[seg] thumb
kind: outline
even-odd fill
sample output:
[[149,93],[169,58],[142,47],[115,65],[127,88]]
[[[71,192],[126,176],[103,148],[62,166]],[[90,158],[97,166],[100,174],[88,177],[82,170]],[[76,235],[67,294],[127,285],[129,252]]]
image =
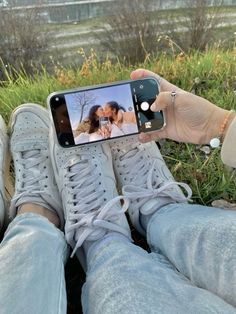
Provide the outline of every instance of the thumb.
[[164,130],[162,131],[155,131],[148,133],[140,133],[138,138],[141,143],[146,143],[152,141],[157,141],[162,139],[166,137],[166,134]]
[[156,98],[155,102],[151,105],[150,109],[154,112],[159,111],[165,109],[171,105],[172,104],[174,104],[175,98],[177,96],[172,96],[171,92],[160,92],[158,96]]
[[140,68],[141,69],[137,69],[133,71],[132,71],[130,75],[131,79],[137,79],[142,78],[148,76],[158,77],[154,72]]

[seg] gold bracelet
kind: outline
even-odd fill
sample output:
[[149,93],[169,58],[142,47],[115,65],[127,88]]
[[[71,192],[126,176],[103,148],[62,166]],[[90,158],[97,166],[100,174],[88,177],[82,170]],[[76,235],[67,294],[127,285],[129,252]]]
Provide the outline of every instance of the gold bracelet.
[[224,120],[221,125],[220,127],[220,131],[218,137],[214,138],[211,139],[209,143],[212,148],[218,148],[220,146],[225,129],[229,121],[229,119],[231,115],[234,111],[235,110],[231,110],[227,112],[225,116]]

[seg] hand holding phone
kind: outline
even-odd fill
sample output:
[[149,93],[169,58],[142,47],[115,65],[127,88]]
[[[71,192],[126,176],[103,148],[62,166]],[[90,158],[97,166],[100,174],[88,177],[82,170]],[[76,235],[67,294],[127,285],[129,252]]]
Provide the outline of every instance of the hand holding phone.
[[64,147],[83,145],[94,142],[110,140],[127,136],[139,134],[141,132],[147,132],[161,130],[165,125],[165,120],[162,111],[158,112],[151,112],[150,107],[155,100],[159,92],[159,85],[156,79],[152,77],[148,77],[137,80],[124,81],[77,89],[54,93],[48,96],[48,105],[51,112],[53,121],[59,144]]
[[101,135],[102,135],[104,139],[107,139],[111,137],[111,124],[109,120],[109,117],[107,116],[103,116],[99,118],[99,131]]

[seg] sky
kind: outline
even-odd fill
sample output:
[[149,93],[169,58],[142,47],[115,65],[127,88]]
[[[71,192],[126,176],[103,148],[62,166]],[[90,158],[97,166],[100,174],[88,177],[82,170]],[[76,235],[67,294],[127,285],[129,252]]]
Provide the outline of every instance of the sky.
[[95,105],[102,105],[105,109],[105,104],[109,101],[115,101],[129,112],[132,106],[133,109],[133,103],[131,91],[129,84],[122,84],[124,85],[113,86],[104,88],[100,88],[95,90],[89,91],[84,92],[72,93],[65,95],[66,105],[67,103],[67,108],[71,123],[73,130],[78,124],[80,119],[81,113],[81,106],[78,100],[79,97],[84,96],[88,99],[90,99],[90,103],[85,109],[82,120],[88,116],[90,108]]

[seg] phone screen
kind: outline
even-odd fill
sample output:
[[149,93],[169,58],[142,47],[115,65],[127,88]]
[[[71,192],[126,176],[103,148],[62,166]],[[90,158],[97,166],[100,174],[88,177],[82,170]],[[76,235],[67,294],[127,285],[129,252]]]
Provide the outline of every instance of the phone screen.
[[49,99],[49,103],[58,139],[60,145],[65,146],[83,145],[87,143],[96,142],[140,133],[150,131],[161,129],[164,125],[164,121],[162,112],[151,112],[150,107],[159,92],[158,83],[153,77],[140,80],[125,82],[114,83],[104,86],[91,87],[74,91],[53,94]]

